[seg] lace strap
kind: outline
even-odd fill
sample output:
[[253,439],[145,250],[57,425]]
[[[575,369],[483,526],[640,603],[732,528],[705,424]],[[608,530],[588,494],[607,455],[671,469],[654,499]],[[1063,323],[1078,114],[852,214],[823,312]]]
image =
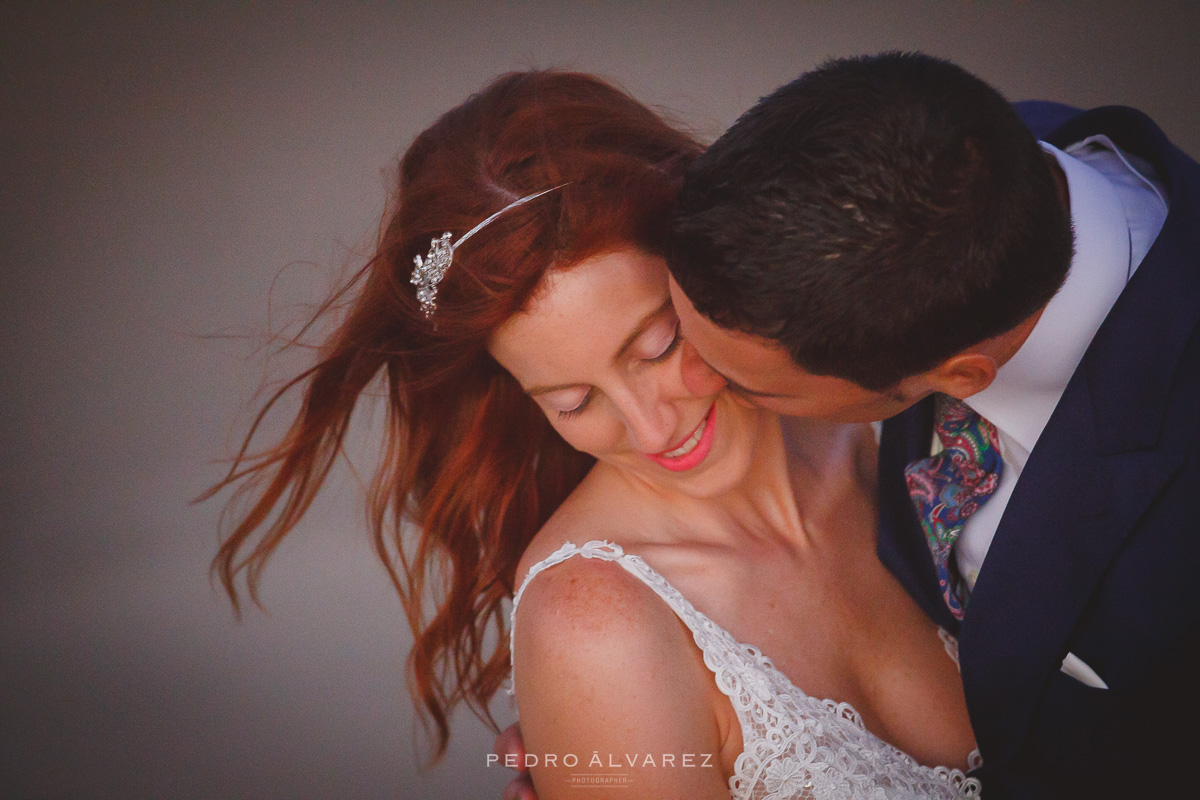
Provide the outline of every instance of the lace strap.
[[603,540],[593,540],[586,543],[581,547],[569,542],[565,543],[556,551],[530,568],[514,596],[512,611],[514,616],[521,597],[531,579],[546,569],[562,562],[573,556],[578,555],[588,558],[596,558],[608,561],[619,560],[624,554],[623,550],[617,545]]
[[943,644],[945,651],[949,657],[959,669],[961,673],[958,642],[956,638],[945,629],[939,626],[938,629],[938,635]]
[[510,684],[505,691],[510,695],[514,693],[513,664],[515,657],[515,636],[516,614],[521,598],[529,582],[539,573],[576,555],[615,562],[644,583],[663,599],[695,636],[702,625],[702,616],[689,601],[638,556],[625,553],[619,545],[605,540],[591,540],[580,547],[570,542],[564,544],[556,551],[530,568],[514,596],[510,620]]
[[515,636],[516,614],[520,600],[528,584],[534,577],[550,567],[560,563],[575,555],[610,561],[617,560],[623,555],[623,551],[619,546],[605,541],[593,540],[580,547],[569,541],[549,556],[531,566],[515,593],[510,614],[510,673],[509,684],[505,690],[508,695],[513,695],[515,691]]

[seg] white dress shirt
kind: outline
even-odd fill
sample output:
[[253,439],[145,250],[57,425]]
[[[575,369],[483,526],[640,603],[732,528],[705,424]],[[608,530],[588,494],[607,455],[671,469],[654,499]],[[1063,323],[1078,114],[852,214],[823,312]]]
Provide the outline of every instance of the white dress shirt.
[[974,585],[1011,494],[1032,451],[1094,335],[1161,230],[1167,216],[1166,194],[1147,162],[1122,152],[1106,136],[1093,136],[1061,150],[1043,142],[1042,147],[1056,158],[1067,179],[1076,249],[1063,286],[1045,308],[1034,329],[1016,354],[998,370],[995,380],[986,389],[966,399],[966,403],[997,428],[1004,469],[996,492],[967,522],[954,548],[959,571],[970,586]]

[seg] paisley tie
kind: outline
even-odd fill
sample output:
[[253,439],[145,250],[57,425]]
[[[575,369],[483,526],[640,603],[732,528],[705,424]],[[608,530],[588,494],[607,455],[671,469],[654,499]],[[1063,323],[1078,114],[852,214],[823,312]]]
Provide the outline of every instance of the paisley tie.
[[955,618],[962,619],[970,589],[958,573],[951,549],[965,525],[967,518],[981,507],[995,492],[1004,465],[996,445],[997,433],[995,427],[961,401],[945,395],[938,395],[935,401],[934,429],[944,449],[935,455],[911,463],[905,470],[906,483],[932,553],[942,594]]

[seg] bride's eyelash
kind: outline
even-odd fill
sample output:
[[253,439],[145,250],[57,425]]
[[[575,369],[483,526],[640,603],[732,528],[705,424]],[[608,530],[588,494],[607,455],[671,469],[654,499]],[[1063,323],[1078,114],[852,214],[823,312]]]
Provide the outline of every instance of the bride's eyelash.
[[668,359],[671,355],[678,347],[681,341],[680,327],[676,321],[673,337],[671,341],[664,350],[664,351],[657,356],[647,359],[648,362],[655,363],[659,363]]
[[560,419],[571,419],[580,416],[590,403],[592,398],[592,392],[589,391],[579,405],[572,409],[567,411],[558,411],[558,415]]
[[[665,361],[675,352],[682,340],[678,320],[675,325],[673,338],[659,355],[644,360],[650,363],[660,363]],[[587,408],[592,400],[593,392],[589,391],[579,405],[570,410],[557,412],[559,418],[565,420],[574,419],[583,413]]]

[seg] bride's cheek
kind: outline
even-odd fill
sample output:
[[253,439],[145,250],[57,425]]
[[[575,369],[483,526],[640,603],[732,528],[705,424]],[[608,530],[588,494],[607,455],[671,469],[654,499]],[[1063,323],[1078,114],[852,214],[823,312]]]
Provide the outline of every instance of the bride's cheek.
[[573,445],[578,449],[600,458],[620,452],[623,433],[621,426],[611,421],[598,422],[593,420],[583,429],[576,432],[575,438],[578,443]]
[[547,412],[547,416],[552,426],[563,440],[574,449],[594,456],[599,455],[597,446],[598,442],[594,432],[589,430],[589,426],[580,424],[580,420],[567,420],[557,419],[557,412]]

